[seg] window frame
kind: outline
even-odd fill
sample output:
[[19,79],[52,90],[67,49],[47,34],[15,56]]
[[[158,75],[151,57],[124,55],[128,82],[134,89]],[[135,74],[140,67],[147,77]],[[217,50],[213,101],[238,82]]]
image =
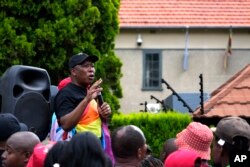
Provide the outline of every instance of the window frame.
[[[162,76],[162,51],[160,50],[144,50],[143,53],[143,77],[142,86],[142,90],[147,91],[162,91],[162,89],[163,91],[161,82]],[[158,54],[159,58],[159,59],[158,63],[159,62],[158,66],[159,76],[158,78],[159,86],[155,87],[157,86],[146,86],[146,58],[147,54]]]

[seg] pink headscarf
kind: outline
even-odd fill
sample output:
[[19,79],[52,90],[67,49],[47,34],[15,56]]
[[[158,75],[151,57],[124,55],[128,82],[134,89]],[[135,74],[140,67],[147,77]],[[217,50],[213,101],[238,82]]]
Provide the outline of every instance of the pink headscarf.
[[195,163],[197,159],[198,160],[201,162],[201,159],[197,153],[193,151],[189,150],[177,150],[170,154],[165,161],[164,166],[167,167],[195,167]]

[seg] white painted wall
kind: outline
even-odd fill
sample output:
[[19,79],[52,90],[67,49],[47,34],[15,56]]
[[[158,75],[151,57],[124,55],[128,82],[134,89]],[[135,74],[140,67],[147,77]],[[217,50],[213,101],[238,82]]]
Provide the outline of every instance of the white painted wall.
[[[150,100],[150,94],[161,100],[169,96],[172,92],[163,84],[163,91],[142,91],[143,65],[142,63],[143,59],[143,49],[162,49],[162,55],[163,77],[172,87],[177,93],[199,92],[199,76],[202,72],[204,83],[204,92],[210,93],[217,88],[245,66],[250,63],[250,37],[249,30],[233,30],[232,46],[233,50],[232,54],[229,58],[229,64],[227,69],[223,69],[223,57],[228,39],[228,30],[213,30],[209,29],[205,30],[189,30],[189,67],[187,71],[182,70],[184,49],[185,45],[185,30],[163,30],[152,33],[148,31],[123,31],[116,37],[116,53],[120,58],[123,63],[122,71],[123,75],[121,81],[124,97],[120,99],[121,107],[120,111],[124,113],[137,112],[140,110],[145,109],[138,104],[146,101],[149,103],[155,103],[155,100]],[[138,33],[142,35],[143,43],[139,48],[136,44],[136,41]]]

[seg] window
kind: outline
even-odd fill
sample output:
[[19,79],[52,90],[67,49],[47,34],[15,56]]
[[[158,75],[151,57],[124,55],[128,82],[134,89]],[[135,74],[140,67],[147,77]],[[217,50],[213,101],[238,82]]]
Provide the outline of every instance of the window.
[[162,79],[162,61],[161,52],[159,51],[144,51],[143,58],[143,90],[162,90],[161,77]]

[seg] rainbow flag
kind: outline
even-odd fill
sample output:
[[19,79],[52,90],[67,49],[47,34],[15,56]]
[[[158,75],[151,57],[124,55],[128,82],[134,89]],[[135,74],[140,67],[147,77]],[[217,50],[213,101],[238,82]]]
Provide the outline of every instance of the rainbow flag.
[[93,133],[98,137],[100,138],[102,136],[102,132],[101,125],[102,124],[97,108],[97,104],[95,100],[92,100],[88,105],[83,113],[81,118],[76,127],[76,131],[77,133],[89,131]]

